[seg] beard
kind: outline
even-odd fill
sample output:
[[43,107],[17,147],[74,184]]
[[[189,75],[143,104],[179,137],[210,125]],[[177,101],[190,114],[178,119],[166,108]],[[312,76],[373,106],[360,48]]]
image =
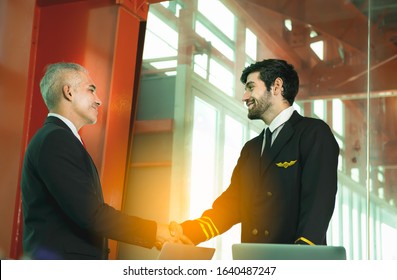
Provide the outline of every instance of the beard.
[[252,120],[259,119],[263,119],[263,115],[267,112],[272,105],[270,101],[270,96],[271,96],[270,92],[266,92],[269,93],[264,95],[259,99],[254,99],[254,104],[253,104],[251,109],[248,109],[248,118]]

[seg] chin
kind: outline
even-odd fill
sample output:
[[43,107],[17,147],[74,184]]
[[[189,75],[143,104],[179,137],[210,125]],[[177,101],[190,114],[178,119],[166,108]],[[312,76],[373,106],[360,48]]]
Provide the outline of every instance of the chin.
[[93,118],[92,120],[91,118],[87,124],[96,124],[97,122],[97,118]]
[[253,113],[251,112],[248,113],[248,118],[252,120],[260,119],[260,116],[254,112]]

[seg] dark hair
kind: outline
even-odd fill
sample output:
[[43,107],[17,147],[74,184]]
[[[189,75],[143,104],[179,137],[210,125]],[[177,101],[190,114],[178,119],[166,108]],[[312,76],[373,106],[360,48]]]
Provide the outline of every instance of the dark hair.
[[241,82],[244,84],[246,83],[248,75],[253,72],[260,72],[260,79],[264,82],[267,89],[269,91],[274,82],[276,78],[281,78],[283,81],[283,97],[292,105],[298,92],[299,86],[299,78],[297,73],[293,65],[289,64],[284,60],[276,59],[264,59],[266,60],[259,61],[248,66],[244,69],[240,78]]

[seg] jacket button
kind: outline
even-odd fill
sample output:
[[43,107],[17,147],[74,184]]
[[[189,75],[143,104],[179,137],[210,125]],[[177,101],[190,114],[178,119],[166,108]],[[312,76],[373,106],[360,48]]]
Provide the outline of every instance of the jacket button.
[[271,197],[272,196],[272,192],[267,192],[267,196]]
[[265,236],[268,236],[269,235],[269,231],[267,230],[265,230],[264,233]]
[[252,235],[257,235],[258,233],[258,231],[255,227],[252,231]]

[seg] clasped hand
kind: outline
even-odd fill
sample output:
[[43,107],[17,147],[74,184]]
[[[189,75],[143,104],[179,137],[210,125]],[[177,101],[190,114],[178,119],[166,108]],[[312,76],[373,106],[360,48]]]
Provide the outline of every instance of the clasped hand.
[[183,229],[181,225],[173,221],[168,225],[164,224],[157,224],[157,232],[155,246],[160,251],[164,243],[168,242],[173,243],[185,244],[190,245],[194,245],[192,241],[185,235],[183,233]]

